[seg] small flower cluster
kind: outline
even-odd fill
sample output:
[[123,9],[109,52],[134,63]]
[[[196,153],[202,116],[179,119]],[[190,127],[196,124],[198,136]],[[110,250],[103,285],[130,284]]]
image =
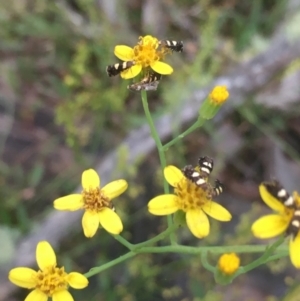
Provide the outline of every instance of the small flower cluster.
[[163,61],[166,55],[175,52],[183,52],[183,41],[160,40],[150,35],[139,38],[137,45],[132,48],[125,45],[118,45],[115,47],[114,54],[124,63],[117,63],[113,65],[108,65],[106,70],[109,77],[119,75],[124,79],[130,79],[135,77],[142,72],[144,74],[144,78],[139,82],[129,85],[128,88],[133,91],[150,90],[156,90],[162,75],[168,75],[173,72],[173,68]]

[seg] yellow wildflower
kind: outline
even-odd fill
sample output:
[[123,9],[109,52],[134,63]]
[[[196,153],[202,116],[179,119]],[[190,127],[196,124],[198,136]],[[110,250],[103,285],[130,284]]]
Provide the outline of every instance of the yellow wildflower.
[[57,267],[56,256],[50,244],[46,241],[42,241],[38,243],[36,250],[36,258],[39,269],[38,272],[30,268],[22,267],[18,267],[11,270],[8,277],[11,282],[18,286],[29,289],[35,289],[26,297],[26,301],[47,301],[48,297],[52,297],[56,301],[73,301],[73,297],[68,291],[68,287],[70,286],[76,289],[84,289],[88,284],[88,279],[83,275],[76,272],[66,273],[63,266],[62,268]]
[[131,61],[135,63],[129,68],[121,72],[121,77],[125,79],[129,79],[134,77],[138,75],[142,70],[150,67],[156,72],[163,75],[167,75],[173,73],[173,68],[169,65],[161,61],[168,52],[164,47],[162,48],[159,47],[159,40],[151,35],[148,35],[140,38],[138,44],[132,48],[128,46],[122,45],[117,45],[115,48],[114,53],[117,57],[123,61],[127,62]]
[[210,226],[207,215],[220,221],[227,221],[231,220],[231,214],[223,207],[217,203],[211,200],[211,191],[210,191],[199,186],[188,179],[184,176],[181,170],[174,166],[167,166],[164,170],[164,175],[168,183],[175,188],[175,194],[171,194],[161,195],[154,198],[148,203],[148,209],[150,213],[160,216],[172,214],[179,210],[186,212],[186,219],[187,225],[193,235],[199,238],[205,237],[209,234]]
[[128,185],[125,180],[117,180],[110,183],[100,189],[100,179],[95,170],[90,169],[83,172],[82,177],[82,184],[83,190],[81,194],[73,194],[59,198],[54,201],[54,208],[58,210],[66,210],[73,211],[84,208],[85,212],[82,219],[83,230],[86,237],[93,237],[98,229],[100,223],[103,228],[110,233],[115,234],[119,234],[123,229],[122,221],[118,215],[114,212],[114,208],[111,202],[112,199],[120,195],[127,189]]
[[214,117],[219,110],[223,103],[227,100],[229,96],[229,92],[227,90],[226,86],[215,86],[209,95],[202,104],[199,111],[199,115],[203,118],[206,119],[210,119]]
[[235,273],[238,269],[240,265],[240,258],[234,253],[227,253],[229,254],[224,254],[219,258],[218,265],[219,270],[224,274],[229,275],[231,275]]
[[229,97],[229,93],[226,86],[216,86],[211,92],[209,95],[210,100],[216,105],[220,105],[224,103],[228,98]]
[[296,268],[300,268],[300,231],[296,229],[298,229],[300,225],[299,219],[300,213],[300,198],[297,192],[294,192],[293,199],[295,206],[290,207],[285,205],[278,199],[271,194],[266,187],[266,183],[262,183],[259,187],[260,194],[262,199],[269,207],[277,213],[264,216],[255,221],[252,226],[252,231],[255,237],[263,239],[271,238],[277,236],[286,232],[289,234],[292,230],[289,246],[290,258],[292,263]]

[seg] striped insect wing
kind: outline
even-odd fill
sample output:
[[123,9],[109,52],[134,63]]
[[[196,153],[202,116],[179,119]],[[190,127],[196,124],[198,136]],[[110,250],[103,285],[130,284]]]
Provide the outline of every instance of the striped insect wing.
[[106,67],[106,71],[109,77],[115,76],[121,73],[121,72],[126,70],[130,68],[134,65],[134,62],[132,61],[126,61],[128,62],[119,63],[113,64],[115,65],[110,65]]
[[284,204],[286,207],[291,208],[295,208],[296,206],[296,204],[294,198],[291,196],[289,194],[284,188],[277,180],[274,180],[270,182],[263,182],[263,184],[268,192],[274,197]]
[[288,228],[287,230],[287,234],[291,234],[293,237],[294,240],[300,230],[300,208],[295,210],[292,218]]
[[204,176],[208,177],[212,171],[214,166],[213,159],[209,157],[205,156],[199,158],[198,162],[200,169]]
[[182,52],[183,50],[183,41],[167,40],[163,40],[159,42],[161,43],[160,44],[167,48],[172,50],[173,51],[178,52]]
[[157,90],[158,85],[161,78],[162,77],[161,74],[159,74],[155,72],[149,72],[141,81],[127,86],[128,89],[132,91],[139,91],[143,90],[148,91],[153,91]]
[[195,171],[193,166],[192,165],[189,165],[185,166],[182,170],[183,173],[186,178],[192,181],[194,180],[194,177],[193,176]]
[[213,189],[213,196],[217,196],[221,194],[223,192],[224,188],[223,184],[217,179],[215,181],[215,187]]
[[204,188],[208,185],[205,179],[201,176],[200,172],[195,169],[192,165],[188,165],[183,168],[182,171],[185,177],[198,186]]

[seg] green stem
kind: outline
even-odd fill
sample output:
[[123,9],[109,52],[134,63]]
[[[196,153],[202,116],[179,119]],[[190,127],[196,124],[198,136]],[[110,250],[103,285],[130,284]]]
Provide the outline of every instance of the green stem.
[[[151,134],[155,142],[158,151],[162,172],[163,173],[164,173],[164,169],[166,166],[166,161],[164,149],[161,141],[154,124],[151,113],[150,113],[147,99],[147,95],[146,91],[142,91],[141,94],[142,101],[143,107],[148,124],[149,125]],[[168,227],[169,229],[173,224],[173,222],[172,215],[168,215],[167,219]],[[164,184],[163,182],[164,189],[164,193],[167,194],[169,193],[169,188],[168,184],[164,178]],[[174,233],[170,235],[171,244],[175,244],[175,238]]]
[[136,253],[131,251],[131,252],[126,253],[126,254],[119,257],[109,262],[98,267],[96,267],[92,268],[89,272],[85,273],[84,275],[88,278],[105,270],[126,260],[136,255]]
[[284,242],[284,236],[281,236],[273,245],[269,246],[267,246],[263,255],[256,260],[247,265],[240,269],[240,270],[237,274],[237,275],[245,273],[261,265],[266,263],[266,261],[270,258],[272,253]]
[[195,130],[203,125],[205,121],[200,115],[199,117],[195,123],[185,131],[181,134],[175,138],[164,145],[163,148],[165,151],[171,146],[177,143],[177,141],[178,141],[186,136]]
[[202,253],[201,251],[201,262],[204,268],[205,268],[209,271],[213,273],[215,272],[215,267],[214,267],[210,264],[209,263],[207,259],[207,251],[203,251]]
[[172,226],[168,228],[164,231],[153,238],[149,240],[148,241],[133,245],[132,251],[136,251],[142,248],[146,247],[159,241],[162,240],[177,229],[179,227],[176,225],[172,225]]
[[[134,251],[137,253],[172,253],[195,254],[199,254],[204,251],[208,251],[213,254],[233,253],[260,253],[265,252],[266,246],[264,245],[258,245],[228,246],[217,246],[211,247],[213,246],[201,247],[193,247],[177,245],[171,246],[149,247],[145,247]],[[278,248],[278,252],[287,251],[288,247],[286,246],[282,246]]]
[[113,237],[123,245],[129,249],[130,250],[132,250],[134,246],[134,245],[127,241],[126,239],[119,235],[114,235]]

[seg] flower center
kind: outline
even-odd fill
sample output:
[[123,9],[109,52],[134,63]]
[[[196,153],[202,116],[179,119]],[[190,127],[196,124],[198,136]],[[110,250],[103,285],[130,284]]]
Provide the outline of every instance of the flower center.
[[84,209],[98,213],[99,212],[105,207],[107,207],[112,208],[113,206],[109,198],[105,196],[101,189],[99,187],[92,189],[83,189],[82,194],[84,202]]
[[133,48],[134,54],[134,60],[136,64],[141,65],[143,69],[144,68],[148,67],[153,63],[156,61],[160,60],[163,56],[163,52],[159,50],[158,49],[159,43],[158,39],[155,38],[149,35],[148,35],[144,37],[140,37],[139,40],[138,44]]
[[45,268],[42,272],[40,269],[37,273],[36,278],[36,288],[43,292],[44,293],[48,296],[51,297],[55,292],[65,290],[68,288],[68,283],[66,279],[67,275],[68,274],[64,271],[64,267],[60,268],[53,266]]
[[212,195],[212,186],[208,183],[200,187],[187,178],[183,178],[177,185],[174,191],[178,196],[177,201],[178,199],[178,206],[181,210],[186,211],[195,209],[199,209],[207,203],[211,201]]

